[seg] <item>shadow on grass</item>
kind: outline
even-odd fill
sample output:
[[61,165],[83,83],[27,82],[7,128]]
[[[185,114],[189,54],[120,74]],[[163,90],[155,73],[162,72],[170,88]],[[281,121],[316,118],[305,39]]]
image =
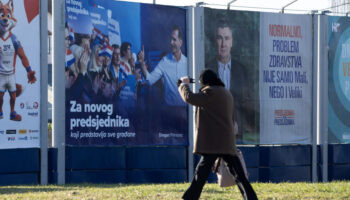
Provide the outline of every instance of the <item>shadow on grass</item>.
[[206,193],[227,193],[223,190],[211,189],[203,189],[203,191],[201,192]]
[[50,185],[44,186],[38,185],[18,186],[0,186],[0,195],[3,194],[10,194],[27,193],[48,192],[67,191],[71,191],[80,190],[85,188],[89,188],[93,187],[98,188],[114,188],[123,187],[123,185],[121,184],[89,184],[85,183],[83,184],[75,184],[57,185]]
[[122,188],[140,186],[145,186],[149,184],[121,184],[123,183],[115,184],[96,184],[86,183],[82,183],[81,184],[77,184],[55,185],[48,185],[44,186],[40,185],[24,185],[26,186],[20,185],[0,186],[0,195],[3,194],[15,194],[24,193],[51,192],[64,191],[68,191],[83,190],[86,188],[92,188],[90,187],[99,188]]
[[[204,188],[203,188],[202,192],[205,193],[224,193],[228,191],[225,191],[222,189],[205,188]],[[170,188],[162,189],[162,191],[167,192],[174,192],[183,193],[187,190],[187,186],[186,188],[177,188],[173,187],[175,188]]]
[[[45,185],[47,186],[39,185],[22,185],[0,186],[0,195],[3,194],[16,194],[31,193],[50,192],[71,191],[74,193],[75,191],[84,190],[88,188],[113,188],[117,189],[137,187],[152,187],[158,185],[162,185],[164,186],[169,185],[167,184],[137,184],[133,183],[127,184],[123,183],[111,184],[99,184],[83,183],[77,184],[79,183],[73,183],[75,184],[57,185]],[[179,188],[172,184],[170,184],[170,188],[165,188],[161,189],[164,191],[175,192],[180,192],[180,193],[184,192],[186,187],[182,189]],[[222,191],[214,191],[219,193]]]
[[70,188],[62,186],[55,186],[51,188],[45,187],[45,188],[38,186],[37,188],[33,186],[34,187],[18,186],[10,186],[7,188],[0,188],[0,195],[3,194],[17,194],[30,193],[43,192],[47,192],[64,191],[70,190],[73,188]]

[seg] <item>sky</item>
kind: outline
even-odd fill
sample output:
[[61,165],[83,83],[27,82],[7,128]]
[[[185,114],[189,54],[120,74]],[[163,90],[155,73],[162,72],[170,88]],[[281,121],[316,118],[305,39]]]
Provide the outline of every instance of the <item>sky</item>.
[[[231,9],[244,10],[249,10],[271,12],[281,12],[282,7],[295,0],[238,0],[231,4]],[[322,10],[331,7],[330,0],[298,0],[286,8],[285,9],[285,13],[302,13],[309,14],[313,10]],[[157,4],[163,5],[184,6],[195,6],[197,2],[204,2],[209,4],[204,7],[220,8],[224,9],[227,8],[227,4],[232,0],[155,0]],[[153,3],[153,0],[126,0],[132,2]]]

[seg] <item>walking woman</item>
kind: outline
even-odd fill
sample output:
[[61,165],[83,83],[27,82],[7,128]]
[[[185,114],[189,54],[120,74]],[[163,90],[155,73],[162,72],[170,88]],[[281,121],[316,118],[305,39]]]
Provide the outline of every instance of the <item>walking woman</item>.
[[199,199],[200,195],[210,173],[212,167],[216,159],[220,156],[226,162],[232,175],[236,177],[236,181],[240,191],[244,199],[251,200],[257,199],[256,194],[251,185],[245,176],[242,165],[237,155],[236,141],[234,133],[234,118],[233,120],[234,105],[233,98],[229,91],[225,89],[223,82],[217,77],[216,73],[209,69],[206,69],[200,72],[199,81],[202,87],[198,93],[194,93],[190,90],[189,85],[190,81],[189,77],[182,77],[178,89],[183,100],[187,103],[196,106],[196,128],[194,140],[194,145],[193,154],[201,154],[201,159],[196,168],[194,177],[190,186],[184,194],[182,198],[186,200],[195,200]]

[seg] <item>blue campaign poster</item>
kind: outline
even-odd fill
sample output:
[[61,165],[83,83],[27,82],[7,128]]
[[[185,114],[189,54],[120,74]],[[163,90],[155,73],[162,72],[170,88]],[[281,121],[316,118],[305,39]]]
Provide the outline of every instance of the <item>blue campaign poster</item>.
[[[181,8],[115,1],[101,0],[66,0],[66,48],[67,56],[76,58],[66,68],[66,141],[68,145],[82,146],[91,145],[188,145],[188,112],[187,105],[182,101],[177,89],[176,82],[180,77],[188,75],[186,40],[186,10]],[[144,56],[139,59],[137,55],[142,52]]]
[[328,44],[329,48],[328,57],[328,129],[328,139],[329,143],[350,143],[350,131],[349,133],[350,123],[349,119],[350,115],[350,44],[350,19],[347,17],[339,17],[333,16],[328,18]]

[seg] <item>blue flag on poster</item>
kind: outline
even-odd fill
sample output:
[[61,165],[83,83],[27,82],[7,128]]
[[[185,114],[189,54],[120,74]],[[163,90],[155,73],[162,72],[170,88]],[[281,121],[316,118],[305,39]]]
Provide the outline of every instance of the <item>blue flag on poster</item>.
[[90,15],[89,6],[86,1],[80,0],[70,1],[66,0],[66,5],[65,3],[66,9],[66,20],[69,27],[73,28],[75,33],[86,34],[91,34],[91,30],[93,29],[93,26],[91,22]]
[[96,28],[102,32],[102,34],[107,35],[108,35],[108,21],[107,10],[103,7],[96,4],[92,4],[94,5],[90,5],[89,9],[91,22],[94,28]]
[[109,40],[110,44],[116,44],[120,46],[121,46],[121,38],[119,22],[116,20],[112,18],[108,18],[108,26],[109,36]]
[[[121,100],[125,100],[130,101],[134,99],[135,92],[136,88],[136,79],[135,75],[127,75],[120,81],[126,81],[126,85],[123,88],[120,93],[119,99]],[[119,77],[121,77],[120,75]]]
[[88,2],[90,6],[91,7],[106,8],[108,7],[108,1],[110,0],[88,0]]
[[[119,114],[128,116],[129,117],[134,113],[130,110],[134,108],[135,108],[135,103],[136,103],[135,99],[136,85],[136,79],[135,75],[128,75],[121,79],[123,80],[120,81],[126,81],[126,83],[122,89],[121,89],[118,100],[118,109],[120,113]],[[121,77],[123,76],[118,76]]]

